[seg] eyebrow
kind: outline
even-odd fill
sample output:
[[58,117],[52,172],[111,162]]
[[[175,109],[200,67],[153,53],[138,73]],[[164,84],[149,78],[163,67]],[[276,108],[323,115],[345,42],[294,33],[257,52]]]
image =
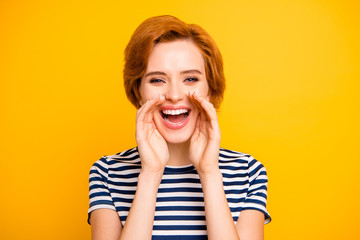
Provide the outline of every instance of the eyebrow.
[[[201,74],[203,73],[199,70],[195,69],[191,69],[189,70],[181,71],[180,74]],[[146,74],[145,74],[144,78],[145,77],[156,75],[159,75],[166,76],[166,73],[165,72],[157,71],[152,71],[154,72],[150,72]]]

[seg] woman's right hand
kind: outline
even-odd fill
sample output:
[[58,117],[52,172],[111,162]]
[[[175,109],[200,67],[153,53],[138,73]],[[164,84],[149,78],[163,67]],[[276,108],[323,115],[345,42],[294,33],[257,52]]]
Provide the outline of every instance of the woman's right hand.
[[142,166],[142,170],[151,173],[157,174],[162,173],[169,159],[169,155],[167,143],[157,129],[154,120],[154,115],[156,112],[158,104],[159,105],[165,101],[164,96],[158,95],[144,104],[138,109],[136,119],[136,133],[135,135],[137,143],[141,161]]

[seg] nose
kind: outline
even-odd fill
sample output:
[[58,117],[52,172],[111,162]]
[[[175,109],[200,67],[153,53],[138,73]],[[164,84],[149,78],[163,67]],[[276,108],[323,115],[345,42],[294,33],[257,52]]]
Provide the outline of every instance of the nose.
[[170,84],[169,84],[166,90],[165,97],[167,99],[173,102],[176,102],[183,99],[185,95],[185,91],[184,91],[183,87],[178,84],[174,83]]

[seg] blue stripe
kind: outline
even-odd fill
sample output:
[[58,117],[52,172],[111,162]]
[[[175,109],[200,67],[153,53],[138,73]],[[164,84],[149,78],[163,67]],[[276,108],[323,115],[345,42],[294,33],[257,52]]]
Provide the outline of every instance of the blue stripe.
[[[235,162],[240,163],[247,163],[247,161],[237,158],[233,158],[231,159],[227,159],[223,160],[219,159],[219,163],[231,163]],[[225,156],[220,156],[223,157]]]
[[165,202],[170,201],[168,202],[179,201],[183,201],[187,202],[185,201],[192,202],[202,202],[204,201],[203,197],[158,197],[157,200],[157,202]]
[[100,177],[98,176],[94,176],[89,178],[89,182],[99,181],[103,181],[104,180]]
[[98,200],[96,201],[90,202],[90,207],[92,207],[98,205],[107,205],[114,206],[112,201],[102,200]]
[[132,173],[130,174],[109,174],[109,178],[122,179],[137,178],[139,174],[140,173]]
[[111,167],[111,171],[114,172],[119,172],[127,170],[132,170],[136,169],[141,170],[141,165],[125,165],[127,166],[115,167]]
[[202,189],[200,185],[199,188],[189,188],[191,187],[185,188],[187,187],[179,188],[160,188],[158,189],[158,193],[181,192],[202,192]]
[[240,173],[232,174],[222,173],[223,177],[226,178],[233,178],[240,177],[242,178],[247,176],[247,173]]
[[246,198],[228,198],[227,196],[227,202],[230,203],[239,203],[244,202],[242,201]]
[[136,147],[129,149],[125,151],[119,153],[116,155],[127,156],[133,154],[135,152],[137,152],[137,147]]
[[205,210],[204,207],[200,206],[157,206],[156,209],[156,211],[203,211]]
[[94,184],[94,185],[89,186],[89,190],[98,189],[103,189],[107,190],[107,188],[103,185]]
[[153,228],[153,230],[185,230],[207,230],[206,225],[160,225],[158,226],[154,225]]
[[223,185],[226,186],[236,186],[241,185],[239,186],[244,185],[245,185],[249,183],[249,181],[247,180],[245,180],[243,181],[227,182],[223,182]]
[[247,171],[247,165],[245,166],[233,166],[223,165],[219,165],[219,167],[220,169],[238,171]]
[[164,174],[164,175],[168,175],[174,173],[184,173],[182,174],[188,173],[192,173],[196,174],[197,173],[195,169],[194,170],[194,165],[193,167],[192,165],[187,167],[181,168],[177,168],[165,167]]
[[123,198],[113,197],[113,201],[116,202],[121,202],[132,203],[133,199],[127,199]]
[[111,193],[125,194],[130,195],[135,195],[136,191],[137,190],[128,190],[114,189],[112,188],[110,189]]
[[185,236],[178,235],[174,236],[164,235],[154,235],[152,238],[152,240],[206,240],[209,238],[205,235],[183,235]]
[[199,220],[204,221],[205,219],[205,215],[203,216],[185,216],[177,215],[179,216],[174,215],[172,216],[155,216],[154,219],[155,221],[162,220],[167,220],[167,221],[171,220],[178,221],[183,221],[187,220],[192,221]]
[[122,211],[130,211],[130,207],[121,206],[117,206],[116,209],[116,211],[119,211],[117,212]]
[[243,194],[248,192],[248,189],[246,188],[241,190],[235,190],[237,189],[233,190],[225,190],[225,194],[227,195],[228,194]]
[[119,187],[124,186],[137,186],[137,182],[136,181],[132,182],[116,182],[109,180],[108,183]]
[[126,162],[135,160],[139,160],[140,161],[133,162],[134,164],[137,163],[141,163],[141,162],[139,159],[139,155],[135,155],[131,157],[120,156],[122,157],[115,157],[112,159],[121,161]]
[[201,183],[199,178],[181,178],[177,179],[162,179],[161,184],[178,183]]
[[98,197],[103,196],[109,197],[111,195],[107,192],[96,192],[89,195],[90,199],[94,197]]

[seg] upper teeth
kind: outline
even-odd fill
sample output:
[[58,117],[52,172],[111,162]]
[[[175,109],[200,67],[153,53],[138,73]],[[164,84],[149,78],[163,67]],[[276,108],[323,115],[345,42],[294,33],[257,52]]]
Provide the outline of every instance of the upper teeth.
[[178,109],[176,110],[162,110],[163,113],[167,115],[177,115],[185,113],[189,112],[188,111],[187,109]]

